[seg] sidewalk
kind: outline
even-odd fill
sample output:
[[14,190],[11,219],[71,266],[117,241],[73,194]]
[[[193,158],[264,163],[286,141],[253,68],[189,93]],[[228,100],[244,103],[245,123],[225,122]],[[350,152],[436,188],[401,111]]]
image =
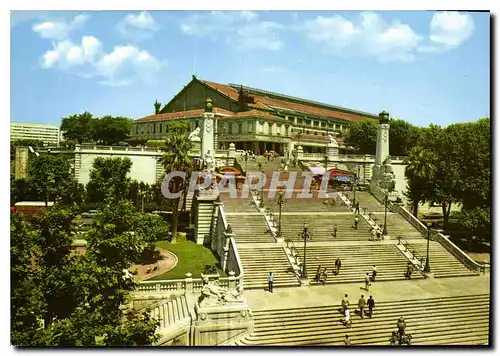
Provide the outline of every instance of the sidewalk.
[[360,277],[360,283],[288,288],[275,288],[273,293],[261,290],[244,290],[244,296],[250,308],[255,310],[270,309],[278,309],[290,307],[300,307],[334,305],[339,305],[343,296],[347,293],[352,303],[356,303],[362,293],[366,298],[371,294],[376,302],[400,300],[422,299],[426,298],[465,295],[490,294],[490,286],[489,275],[482,276],[447,278],[406,281],[382,282],[376,282],[371,285],[368,292],[360,287],[365,287]]

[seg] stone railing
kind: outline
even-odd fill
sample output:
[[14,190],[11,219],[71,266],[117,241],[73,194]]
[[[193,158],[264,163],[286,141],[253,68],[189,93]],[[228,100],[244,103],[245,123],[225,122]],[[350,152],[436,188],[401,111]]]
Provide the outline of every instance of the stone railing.
[[475,261],[468,255],[441,233],[436,233],[432,235],[434,236],[434,240],[438,242],[449,252],[470,270],[475,272],[478,274],[484,273],[490,268],[480,264]]
[[[434,240],[438,242],[449,252],[463,264],[469,269],[478,273],[485,273],[486,267],[480,264],[475,261],[457,246],[453,243],[445,236],[441,233],[434,233],[433,236]],[[399,205],[393,204],[392,208],[398,213],[416,229],[423,235],[426,237],[428,233],[428,228],[419,220],[405,208]]]
[[[447,238],[447,237],[440,233],[433,234],[435,240],[440,243],[443,247],[469,269],[478,273],[485,273],[487,268],[486,266],[480,264],[475,261]],[[404,207],[389,201],[388,204],[388,208],[390,211],[398,213],[425,237],[427,237],[428,231],[427,233],[428,227],[426,226]],[[373,196],[383,204],[383,195],[380,191],[370,190]]]
[[414,228],[418,230],[421,234],[426,236],[427,232],[427,227],[411,213],[405,208],[403,206],[395,205],[394,203],[393,209],[409,222]]
[[[161,280],[153,281],[142,281],[137,287],[135,292],[141,294],[160,294],[183,295],[195,292],[196,293],[201,291],[203,287],[203,278],[192,278],[191,273],[187,273],[184,279]],[[221,287],[227,287],[234,288],[242,284],[242,276],[235,277],[235,272],[231,271],[229,273],[229,277],[222,277],[218,279],[218,281]]]
[[[235,288],[237,286],[243,287],[243,269],[234,238],[234,235],[229,228],[222,203],[216,206],[217,224],[212,237],[212,243],[211,248],[220,258],[220,263],[224,272],[228,274],[228,277],[222,277],[218,279],[220,285],[223,287]],[[184,279],[161,280],[153,281],[144,281],[140,283],[136,289],[136,292],[141,293],[170,294],[181,295],[201,291],[203,284],[202,278],[192,278],[192,274],[188,273]]]
[[98,150],[110,151],[141,152],[160,152],[162,151],[158,148],[152,147],[139,147],[117,146],[111,146],[91,145],[87,145],[83,144],[85,145],[76,145],[75,149]]

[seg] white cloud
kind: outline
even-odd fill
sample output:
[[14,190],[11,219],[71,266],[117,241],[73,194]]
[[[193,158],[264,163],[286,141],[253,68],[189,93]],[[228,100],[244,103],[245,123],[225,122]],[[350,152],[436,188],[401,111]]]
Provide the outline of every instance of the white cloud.
[[58,65],[63,68],[68,68],[82,65],[86,63],[93,63],[102,50],[102,46],[99,40],[92,36],[83,36],[80,44],[76,45],[67,40],[56,43],[53,44],[53,49],[46,52],[43,56],[43,61],[42,65],[46,68],[51,68]]
[[372,12],[362,12],[357,22],[353,22],[339,15],[328,17],[319,16],[300,25],[296,29],[304,32],[309,39],[321,45],[337,54],[346,55],[356,55],[373,56],[382,61],[399,60],[407,61],[414,59],[414,54],[423,38],[414,31],[410,26],[397,21],[390,23],[385,22],[380,16]]
[[451,48],[455,48],[459,46],[471,36],[474,30],[474,24],[473,20],[469,14],[464,14],[454,11],[450,11],[448,12],[439,12],[435,13],[431,21],[430,28],[430,40],[436,44]]
[[160,28],[154,19],[151,14],[146,11],[143,11],[137,14],[128,14],[115,26],[120,35],[126,38],[137,40],[143,40],[151,38],[155,32]]
[[130,45],[125,46],[116,46],[112,52],[103,56],[96,64],[96,69],[99,74],[107,79],[106,81],[101,83],[108,85],[114,85],[126,82],[123,79],[128,73],[135,72],[135,75],[140,77],[144,81],[149,81],[153,79],[152,76],[160,70],[163,64],[163,63],[158,60],[146,51]]
[[43,38],[57,40],[63,40],[69,37],[70,33],[75,30],[81,28],[90,17],[89,15],[85,14],[81,14],[76,16],[70,21],[65,20],[53,21],[47,21],[38,23],[33,25],[32,29],[36,32]]
[[243,50],[262,49],[274,51],[279,50],[284,46],[279,34],[286,27],[276,22],[258,20],[259,16],[256,12],[248,11],[213,11],[201,14],[191,14],[181,20],[180,25],[181,32],[187,35],[203,37],[209,38],[214,41],[223,38],[225,42],[237,49]]
[[42,57],[42,66],[47,69],[54,68],[76,72],[81,76],[85,78],[100,78],[103,85],[119,86],[128,85],[136,81],[151,81],[156,73],[166,64],[157,59],[148,52],[140,49],[131,45],[123,46],[116,46],[112,52],[108,53],[104,53],[101,42],[96,38],[92,36],[84,36],[79,44],[75,44],[68,40],[63,41],[53,44],[53,49],[46,52]]

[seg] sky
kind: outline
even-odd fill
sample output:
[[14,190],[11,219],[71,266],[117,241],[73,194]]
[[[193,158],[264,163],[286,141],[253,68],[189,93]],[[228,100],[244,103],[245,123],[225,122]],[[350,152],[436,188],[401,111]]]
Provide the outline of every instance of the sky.
[[87,111],[95,116],[118,115],[136,119],[154,113],[154,100],[166,103],[190,81],[193,73],[199,78],[221,83],[234,83],[376,114],[382,110],[418,126],[473,121],[490,115],[490,13],[411,11],[69,11],[13,11],[11,15],[11,121],[59,124],[62,117]]

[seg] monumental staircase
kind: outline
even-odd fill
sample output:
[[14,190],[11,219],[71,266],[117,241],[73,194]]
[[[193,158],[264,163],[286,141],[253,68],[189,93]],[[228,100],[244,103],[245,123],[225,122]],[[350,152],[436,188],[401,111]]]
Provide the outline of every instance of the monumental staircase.
[[242,215],[241,214],[235,215],[231,215],[231,213],[227,213],[226,216],[227,221],[231,226],[235,235],[235,240],[237,244],[260,243],[274,243],[275,240],[269,231],[269,228],[264,217],[261,213],[249,213]]
[[[369,230],[369,226],[363,218],[359,218],[358,229],[354,229],[354,214],[349,213],[337,214],[334,213],[330,214],[300,214],[284,213],[282,216],[282,232],[285,237],[297,242],[304,241],[297,235],[303,231],[304,223],[307,222],[309,226],[309,233],[313,242],[357,241],[368,241],[371,237]],[[333,238],[333,226],[337,224],[337,236]]]
[[274,309],[254,310],[254,332],[234,344],[240,346],[344,346],[345,335],[349,334],[353,345],[373,346],[378,345],[388,346],[391,333],[396,330],[396,321],[403,315],[407,323],[406,333],[412,335],[412,345],[476,345],[489,343],[489,316],[490,296],[485,294],[462,296],[448,296],[420,299],[416,296],[410,300],[376,302],[373,317],[362,319],[354,313],[351,318],[353,325],[349,328],[341,323],[342,316],[339,311],[339,305]]
[[300,284],[294,272],[283,247],[270,244],[272,245],[249,247],[239,247],[238,250],[244,271],[244,282],[243,284],[245,289],[267,289],[268,286],[267,279],[269,272],[273,272],[274,276],[274,287],[288,287],[299,286]]
[[[350,283],[357,283],[364,284],[364,279],[367,272],[371,274],[373,265],[377,266],[377,275],[375,283],[387,281],[404,280],[408,261],[393,244],[370,242],[365,244],[345,244],[327,245],[307,245],[306,252],[306,268],[311,284],[320,284],[314,280],[318,266],[327,268],[328,277],[326,281],[327,284]],[[335,276],[332,272],[335,266],[335,262],[336,258],[341,258],[342,266],[339,274]],[[424,277],[419,273],[412,273],[412,279],[421,279]],[[300,261],[303,261],[303,248],[297,248]]]

